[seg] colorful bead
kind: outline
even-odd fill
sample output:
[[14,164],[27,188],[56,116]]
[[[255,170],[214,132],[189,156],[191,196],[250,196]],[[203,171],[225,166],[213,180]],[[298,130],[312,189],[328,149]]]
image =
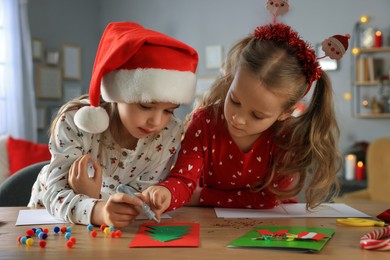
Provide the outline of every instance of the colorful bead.
[[40,232],[42,233],[39,233],[38,238],[42,240],[47,240],[45,239],[49,236],[44,232]]
[[44,228],[43,231],[44,233],[48,234],[49,233],[49,229],[48,228]]
[[100,230],[103,231],[105,230],[106,226],[107,225],[103,224],[100,226]]
[[76,238],[72,236],[73,237],[70,237],[69,241],[73,242],[74,245],[76,242]]
[[72,227],[70,226],[68,226],[66,230],[68,232],[72,232]]
[[92,237],[96,237],[97,236],[97,232],[98,231],[94,230],[90,232],[90,234]]
[[121,230],[116,230],[115,232],[117,237],[121,237],[122,235],[122,234]]
[[92,231],[93,229],[93,225],[89,224],[88,226],[87,224],[87,229],[88,231]]
[[28,238],[26,241],[26,245],[28,246],[32,246],[34,243],[34,239],[32,238]]
[[107,227],[106,227],[103,232],[107,235],[109,235],[110,231],[111,230]]
[[113,226],[111,226],[109,227],[110,231],[115,231],[115,227]]
[[29,238],[27,236],[23,236],[20,241],[21,241],[21,244],[26,244],[26,240]]
[[55,226],[53,230],[56,234],[57,233],[60,231],[60,228],[57,226]]
[[65,233],[67,231],[67,227],[66,226],[62,226],[64,227],[60,227],[62,228],[60,229],[62,233]]
[[26,231],[26,234],[29,236],[33,236],[35,233],[36,232],[30,229]]
[[71,236],[71,233],[70,232],[66,232],[65,235],[65,237],[68,241]]
[[38,244],[41,248],[44,248],[46,245],[46,241],[44,240],[40,240]]
[[21,238],[24,236],[19,235],[21,236],[18,236],[17,240],[20,245],[21,243]]
[[68,240],[66,243],[66,245],[68,248],[72,248],[74,244],[72,241]]

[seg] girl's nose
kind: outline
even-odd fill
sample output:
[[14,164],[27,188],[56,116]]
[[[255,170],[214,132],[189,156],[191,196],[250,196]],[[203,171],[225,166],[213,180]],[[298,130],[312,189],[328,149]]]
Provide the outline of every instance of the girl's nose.
[[162,122],[162,114],[160,113],[154,113],[148,118],[147,122],[149,125],[154,127],[159,126]]
[[244,117],[240,116],[237,112],[236,114],[233,114],[232,119],[233,123],[239,125],[244,125],[245,123],[245,121]]

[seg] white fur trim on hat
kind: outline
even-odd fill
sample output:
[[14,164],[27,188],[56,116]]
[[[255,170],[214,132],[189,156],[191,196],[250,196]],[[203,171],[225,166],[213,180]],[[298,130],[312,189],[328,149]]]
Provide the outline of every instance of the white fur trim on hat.
[[78,127],[82,130],[93,134],[101,133],[107,129],[109,124],[109,118],[107,113],[105,109],[101,107],[84,106],[77,111],[74,117],[74,120],[77,126]]
[[177,104],[189,104],[193,101],[196,85],[196,78],[195,74],[189,71],[181,71],[161,69],[137,69],[133,70],[119,70],[111,72],[103,77],[101,90],[103,99],[109,102],[123,102],[127,103],[148,102],[154,101],[159,102],[169,102]]

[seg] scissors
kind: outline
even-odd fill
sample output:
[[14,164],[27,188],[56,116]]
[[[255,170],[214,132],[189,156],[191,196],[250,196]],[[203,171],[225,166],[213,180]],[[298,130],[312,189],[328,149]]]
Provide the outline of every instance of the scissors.
[[386,223],[382,221],[372,220],[373,219],[355,218],[348,218],[344,219],[337,219],[336,222],[343,225],[350,226],[364,227],[377,226],[383,227],[386,226]]

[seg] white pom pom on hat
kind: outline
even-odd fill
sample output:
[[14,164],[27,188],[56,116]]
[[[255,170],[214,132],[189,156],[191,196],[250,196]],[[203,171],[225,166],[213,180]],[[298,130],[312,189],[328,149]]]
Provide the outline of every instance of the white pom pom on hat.
[[109,117],[104,108],[99,107],[100,93],[105,101],[130,103],[145,102],[169,102],[177,104],[190,104],[195,96],[196,78],[195,74],[198,62],[198,55],[195,49],[175,39],[161,33],[147,29],[134,22],[115,22],[109,24],[104,32],[98,47],[89,90],[90,106],[81,107],[75,114],[75,123],[82,130],[94,134],[104,132],[109,126]]

